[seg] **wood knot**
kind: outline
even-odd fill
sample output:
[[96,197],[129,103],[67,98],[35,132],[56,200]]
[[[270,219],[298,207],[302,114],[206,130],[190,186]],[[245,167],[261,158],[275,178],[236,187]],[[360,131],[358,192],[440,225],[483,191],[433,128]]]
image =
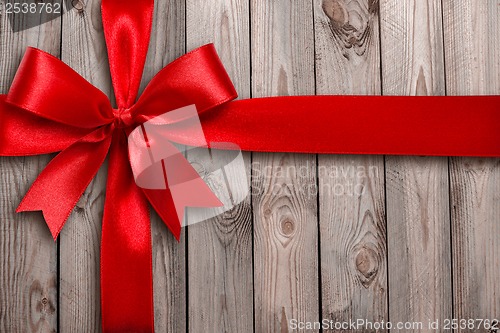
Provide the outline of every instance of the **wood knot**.
[[288,237],[292,235],[294,233],[295,229],[295,224],[292,220],[287,218],[288,219],[284,219],[281,223],[281,232],[284,236]]
[[338,0],[323,0],[322,8],[327,17],[331,20],[332,24],[339,27],[343,26],[347,21],[348,14],[342,2]]
[[73,8],[74,8],[80,13],[84,11],[84,3],[80,0],[72,0],[71,5],[72,3]]
[[368,287],[371,283],[375,277],[378,271],[379,267],[379,262],[375,251],[367,247],[363,246],[358,252],[355,258],[355,265],[360,277],[363,286]]
[[46,297],[42,297],[38,303],[36,305],[36,311],[41,314],[46,314],[50,315],[54,313],[55,313],[56,309],[55,307],[50,300]]
[[[366,8],[360,1],[334,0],[323,0],[322,7],[324,13],[328,19],[328,23],[332,32],[333,41],[340,42],[344,49],[342,54],[349,60],[352,55],[363,56],[368,46],[368,40],[371,35],[371,30],[375,20],[375,13],[377,10],[373,13],[371,7],[378,7],[376,1],[371,1],[370,8]],[[346,50],[353,48],[354,55]]]

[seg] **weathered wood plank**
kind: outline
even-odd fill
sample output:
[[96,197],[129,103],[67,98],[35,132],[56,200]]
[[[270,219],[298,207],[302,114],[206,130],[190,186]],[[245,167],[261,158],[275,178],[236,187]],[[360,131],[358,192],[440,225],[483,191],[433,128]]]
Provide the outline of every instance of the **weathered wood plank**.
[[[86,221],[85,226],[79,225],[77,231],[65,226],[71,233],[67,247],[74,247],[73,251],[61,247],[61,267],[68,263],[75,265],[75,269],[61,275],[61,288],[68,289],[69,304],[67,311],[76,315],[68,315],[61,323],[61,328],[77,331],[86,326],[91,331],[100,331],[99,282],[99,258],[100,234],[106,170],[104,167],[84,195],[78,206],[84,213],[75,218]],[[175,242],[157,216],[153,214],[152,219],[155,304],[155,326],[158,331],[185,331],[185,291],[184,246]],[[68,31],[84,31],[79,35],[69,35],[70,41],[64,40],[63,51],[66,47],[71,51],[67,57],[75,57],[68,62],[77,62],[73,67],[109,95],[111,91],[107,58],[101,24],[96,25],[92,22],[100,22],[100,1],[86,3],[80,12],[76,11],[64,23],[69,25]],[[156,2],[155,23],[166,22],[166,25],[154,24],[148,60],[143,79],[144,86],[161,67],[184,51],[184,37],[178,33],[176,43],[172,37],[174,31],[184,31],[184,8],[170,3]],[[84,210],[93,210],[92,219],[88,222],[89,213]],[[81,249],[93,248],[86,251],[83,257],[79,253]],[[75,305],[74,298],[79,298],[80,302]],[[63,245],[67,239],[63,233]],[[69,256],[68,261],[64,261],[65,256]],[[79,49],[73,45],[80,45]],[[169,41],[169,46],[164,44]],[[63,298],[62,304],[66,305]],[[62,311],[67,309],[63,306]],[[78,213],[78,208],[74,215]]]
[[[184,231],[178,243],[153,209],[151,210],[153,255],[153,267],[155,326],[155,332],[185,332],[187,327],[186,314],[187,295],[186,290],[187,286],[186,275],[186,245]],[[173,0],[155,1],[155,10],[153,20],[151,38],[141,88],[145,87],[159,70],[178,57],[185,53],[185,3]]]
[[381,95],[380,64],[379,6],[378,1],[366,0],[347,1],[343,0],[314,0],[316,52],[316,85],[318,94],[338,94]]
[[[387,305],[383,184],[384,168],[381,157],[319,156],[317,181],[314,155],[255,154],[253,174],[255,236],[255,332],[287,331],[290,319],[314,321],[324,318],[340,321],[361,318],[377,321],[389,318],[392,322],[446,318],[500,318],[499,261],[500,161],[496,159],[451,158],[450,184],[446,158],[391,157],[387,159],[387,201],[389,256],[389,301]],[[242,97],[250,96],[250,56],[253,61],[253,96],[314,93],[312,10],[316,39],[316,92],[321,93],[380,94],[377,0],[317,0],[309,7],[287,1],[187,1],[188,21],[184,22],[185,2],[156,0],[155,23],[142,87],[165,64],[188,49],[213,40]],[[86,191],[61,234],[59,296],[57,292],[57,250],[39,213],[15,214],[13,210],[50,157],[0,158],[0,266],[0,331],[56,332],[58,301],[61,332],[100,331],[99,280],[99,245],[106,170],[102,170]],[[445,53],[442,48],[440,2],[436,0],[412,1],[381,0],[383,94],[444,94],[446,69],[447,94],[498,94],[500,85],[500,0],[443,0]],[[224,216],[189,228],[189,237],[176,244],[156,214],[153,218],[155,312],[157,331],[226,331],[252,331],[253,309],[251,208],[249,200]],[[112,93],[100,18],[100,0],[74,2],[83,9],[63,15],[63,46],[59,55],[61,19],[14,35],[5,16],[0,16],[0,92],[6,93],[26,45],[37,46],[60,57],[106,93]],[[319,185],[319,251],[315,193]],[[318,294],[318,253],[321,249],[321,288]],[[249,44],[249,8],[252,13],[252,50]],[[451,293],[450,252],[453,257],[453,298]],[[187,276],[185,246],[189,247],[189,272]],[[186,302],[190,302],[188,324],[186,320]],[[448,186],[451,191],[450,209],[448,205]],[[187,22],[187,40],[183,30]],[[453,223],[449,230],[449,212]]]
[[[255,332],[287,332],[293,320],[314,322],[319,320],[317,199],[316,156],[303,154],[271,154],[255,153],[252,159],[252,191],[254,218],[254,271],[255,301]],[[253,97],[280,95],[292,95],[314,94],[314,52],[313,17],[312,6],[292,1],[264,1],[252,0],[251,5],[251,13],[252,93]]]
[[[428,322],[438,320],[442,323],[445,318],[450,318],[452,311],[450,232],[448,170],[448,159],[443,157],[393,157],[386,157],[386,182],[389,280],[389,317],[392,322],[422,322],[424,327],[406,331],[423,332],[434,331],[428,328]],[[385,0],[381,2],[381,31],[382,71],[383,91],[385,95],[444,95],[445,91],[441,2],[436,0],[412,1]]]
[[445,95],[445,79],[443,45],[442,15],[441,2],[437,0],[429,0],[414,2],[410,1],[380,0],[381,20],[381,43],[383,91],[384,95]]
[[[15,209],[35,179],[50,159],[50,155],[41,157],[21,157],[11,158],[1,157],[0,162],[0,268],[0,332],[56,332],[58,319],[57,262],[57,245],[53,240],[41,214],[37,212],[16,214]],[[7,92],[27,46],[38,47],[58,57],[60,56],[60,44],[61,24],[60,17],[47,23],[19,32],[13,33],[7,17],[4,13],[3,2],[0,17],[0,93]],[[19,14],[17,24],[23,25],[23,16]]]
[[500,37],[500,0],[465,0],[459,1],[443,0],[444,43],[446,59],[446,73],[447,93],[451,95],[473,95],[500,94],[500,47],[499,43]]
[[[347,322],[351,320],[364,319],[374,322],[387,321],[387,281],[385,209],[384,202],[384,161],[382,156],[345,156],[319,155],[319,195],[321,262],[322,302],[322,318],[337,322]],[[362,1],[315,0],[316,68],[317,94],[367,94],[376,95],[381,94],[378,10],[378,1]]]
[[[102,216],[104,203],[107,168],[106,162],[84,193],[63,228],[60,237],[60,330],[64,332],[100,332],[101,328],[100,297],[100,249]],[[62,60],[90,82],[109,96],[112,96],[112,90],[102,24],[99,0],[76,1],[73,8],[63,16]]]
[[[251,332],[253,328],[252,242],[252,218],[249,196],[242,203],[222,215],[188,227],[188,315],[189,332]],[[240,96],[246,99],[250,94],[250,48],[248,39],[249,33],[249,6],[247,0],[217,1],[208,1],[188,0],[187,5],[187,39],[188,51],[207,43],[213,42]],[[209,168],[207,159],[202,155],[188,152],[189,159],[196,164]],[[210,176],[207,180],[217,187],[226,187],[224,179]],[[246,170],[249,179],[250,154],[245,154]]]
[[[450,171],[451,179],[451,208],[452,226],[454,318],[465,319],[500,319],[500,282],[498,278],[500,263],[500,243],[498,239],[500,232],[500,159],[452,158]],[[447,95],[500,94],[500,0],[487,0],[479,1],[471,0],[455,1],[443,0],[444,38],[446,61]],[[484,326],[477,330],[459,329],[460,332],[489,332]]]
[[447,158],[399,157],[386,157],[388,242],[389,254],[388,258],[389,270],[389,318],[394,322],[408,322],[417,321],[426,324],[423,328],[416,328],[410,331],[419,332],[436,331],[428,328],[427,324],[432,321],[439,320],[441,324],[446,319],[451,317],[452,309],[450,232],[449,218],[448,168]]

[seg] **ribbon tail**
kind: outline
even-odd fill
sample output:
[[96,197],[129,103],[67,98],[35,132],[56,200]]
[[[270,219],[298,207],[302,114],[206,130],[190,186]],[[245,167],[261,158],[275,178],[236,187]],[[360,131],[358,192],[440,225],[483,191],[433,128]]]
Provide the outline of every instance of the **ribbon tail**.
[[177,185],[165,190],[160,190],[142,189],[148,200],[165,224],[175,237],[177,241],[179,241],[186,207],[219,207],[224,205],[201,178],[196,178],[190,181]]
[[[157,153],[161,156],[170,156],[158,162],[151,164],[140,176],[140,181],[137,183],[144,183],[150,186],[141,186],[149,201],[153,207],[173,234],[178,241],[179,239],[186,207],[219,207],[224,205],[212,191],[182,154],[169,142],[165,141],[162,145],[154,145],[153,154]],[[156,150],[165,150],[163,153]]]
[[[181,224],[184,219],[185,207],[201,207],[205,208],[222,207],[224,205],[211,190],[201,177],[196,174],[196,177],[186,182],[183,182],[176,185],[170,186],[170,189],[178,218]],[[189,167],[193,173],[197,173],[186,160],[186,168]],[[174,168],[178,168],[180,166],[175,164]]]
[[55,241],[71,212],[86,188],[101,166],[108,152],[111,141],[108,128],[104,127],[95,131],[76,142],[56,156],[39,175],[17,208],[16,212],[33,211],[41,211]]
[[173,200],[171,191],[169,189],[163,190],[159,190],[143,189],[143,191],[148,200],[154,209],[158,214],[167,227],[172,233],[177,241],[179,241],[181,232],[182,222],[178,217],[176,207]]
[[101,251],[101,290],[102,324],[103,332],[153,332],[154,328],[152,264],[152,249],[149,210],[146,199],[142,191],[135,183],[128,159],[127,146],[127,140],[123,133],[118,132],[113,135],[110,153],[109,166],[102,230]]
[[162,115],[154,118],[133,130],[128,137],[130,163],[137,185],[142,188],[148,200],[177,240],[179,240],[186,207],[219,207],[224,205],[211,190],[177,147],[168,141],[169,125],[169,119],[184,119],[184,122],[198,124],[196,134],[200,145],[205,146],[203,132],[197,120],[197,114],[195,106],[188,106]]

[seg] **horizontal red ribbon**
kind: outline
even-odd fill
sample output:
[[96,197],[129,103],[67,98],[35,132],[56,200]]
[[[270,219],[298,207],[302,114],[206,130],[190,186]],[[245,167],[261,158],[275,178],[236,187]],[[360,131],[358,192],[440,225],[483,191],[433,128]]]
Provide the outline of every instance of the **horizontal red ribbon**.
[[[500,96],[414,97],[388,96],[289,96],[241,100],[228,103],[215,110],[201,115],[201,121],[207,142],[234,142],[244,151],[343,154],[411,155],[500,157]],[[170,140],[189,145],[194,144],[185,129],[170,132]]]
[[[233,101],[236,93],[212,45],[201,47],[180,58],[160,71],[136,101],[151,29],[153,0],[128,1],[126,6],[116,0],[102,0],[103,21],[117,106],[113,108],[105,95],[56,58],[36,49],[27,50],[8,95],[0,97],[0,155],[25,156],[61,151],[41,173],[19,206],[18,211],[41,210],[54,237],[58,234],[77,201],[109,153],[109,168],[103,220],[101,255],[101,289],[103,332],[123,331],[148,332],[154,331],[151,265],[151,238],[147,202],[149,201],[176,237],[180,236],[180,225],[170,189],[153,190],[141,189],[135,183],[129,163],[126,136],[137,126],[168,111],[194,104],[199,111],[206,142],[231,142],[248,151],[354,154],[371,154],[481,156],[500,157],[500,96],[447,97],[311,96],[268,98]],[[189,125],[181,122],[170,129],[165,138],[171,141],[194,146],[200,146],[200,139]]]

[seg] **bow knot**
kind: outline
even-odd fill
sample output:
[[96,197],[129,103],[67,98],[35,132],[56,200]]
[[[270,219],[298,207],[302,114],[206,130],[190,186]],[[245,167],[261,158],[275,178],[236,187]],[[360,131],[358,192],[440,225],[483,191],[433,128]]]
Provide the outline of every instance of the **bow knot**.
[[118,128],[125,128],[130,127],[134,125],[134,123],[130,108],[120,108],[116,109],[113,109],[114,123],[115,127]]

